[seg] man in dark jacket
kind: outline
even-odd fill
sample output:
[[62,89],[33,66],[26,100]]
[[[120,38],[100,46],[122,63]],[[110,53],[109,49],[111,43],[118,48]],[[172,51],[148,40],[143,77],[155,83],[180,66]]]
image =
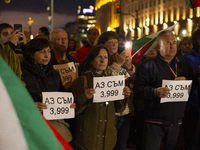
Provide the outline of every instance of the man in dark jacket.
[[171,31],[167,30],[160,33],[157,38],[158,48],[158,56],[154,59],[150,59],[146,61],[139,66],[136,75],[135,86],[135,95],[139,97],[145,101],[144,112],[145,120],[144,133],[143,138],[144,136],[143,146],[145,150],[159,150],[161,141],[163,140],[165,149],[168,150],[173,150],[176,144],[177,139],[179,132],[179,126],[182,122],[182,119],[184,114],[185,106],[186,102],[172,102],[160,103],[160,99],[168,96],[170,89],[166,87],[162,87],[162,80],[184,80],[192,78],[192,72],[187,64],[179,61],[176,57],[177,49],[177,45],[175,37]]

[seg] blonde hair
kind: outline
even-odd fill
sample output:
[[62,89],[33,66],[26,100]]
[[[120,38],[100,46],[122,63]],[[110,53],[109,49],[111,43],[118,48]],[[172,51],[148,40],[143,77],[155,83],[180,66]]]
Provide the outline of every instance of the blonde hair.
[[179,43],[178,47],[178,51],[181,51],[181,45],[182,45],[185,40],[186,42],[186,40],[191,42],[192,45],[192,41],[190,37],[182,37],[181,41]]

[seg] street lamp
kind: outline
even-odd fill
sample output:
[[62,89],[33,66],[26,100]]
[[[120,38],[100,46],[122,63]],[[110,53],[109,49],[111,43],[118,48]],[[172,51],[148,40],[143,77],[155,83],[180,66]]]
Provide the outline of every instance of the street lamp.
[[34,21],[34,19],[33,21],[31,17],[30,16],[28,21],[29,27],[29,35],[31,35],[31,28],[32,24]]

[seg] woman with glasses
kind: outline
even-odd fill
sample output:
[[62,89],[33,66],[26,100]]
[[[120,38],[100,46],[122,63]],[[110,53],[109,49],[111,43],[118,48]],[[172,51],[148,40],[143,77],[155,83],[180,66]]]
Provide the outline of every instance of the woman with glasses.
[[[43,112],[43,109],[47,109],[47,105],[43,103],[42,102],[42,92],[64,92],[65,90],[63,86],[62,85],[61,79],[59,73],[55,70],[54,70],[52,65],[50,64],[49,63],[51,57],[51,53],[50,44],[48,40],[41,38],[35,38],[29,42],[27,49],[27,57],[23,60],[21,64],[22,72],[22,80],[26,83],[26,87],[28,91],[32,97],[36,105],[41,113]],[[68,127],[69,125],[62,119],[58,120],[50,120],[50,122],[65,139],[65,140],[69,142],[73,139],[72,138],[70,131],[69,132]],[[75,103],[71,104],[70,108],[75,108]]]

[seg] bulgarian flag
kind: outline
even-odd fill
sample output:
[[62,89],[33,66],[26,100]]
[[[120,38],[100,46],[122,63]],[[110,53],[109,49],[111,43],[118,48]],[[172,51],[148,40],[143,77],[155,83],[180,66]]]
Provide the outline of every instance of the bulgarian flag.
[[155,33],[154,33],[139,40],[135,41],[132,42],[132,60],[133,60],[135,64],[139,64],[140,62],[141,57],[151,51],[157,44],[156,39],[159,33],[165,30],[171,30],[178,24],[176,24],[170,27]]
[[200,0],[186,0],[186,3],[188,7],[193,8],[200,7]]
[[[0,149],[3,150],[65,150],[72,150],[69,144],[65,141],[63,141],[63,138],[58,136],[55,130],[54,134],[42,117],[30,95],[24,87],[21,82],[10,68],[5,62],[0,55],[0,102],[1,106],[0,111],[0,121],[1,119],[0,128]],[[59,137],[60,142],[59,140],[55,137]]]

